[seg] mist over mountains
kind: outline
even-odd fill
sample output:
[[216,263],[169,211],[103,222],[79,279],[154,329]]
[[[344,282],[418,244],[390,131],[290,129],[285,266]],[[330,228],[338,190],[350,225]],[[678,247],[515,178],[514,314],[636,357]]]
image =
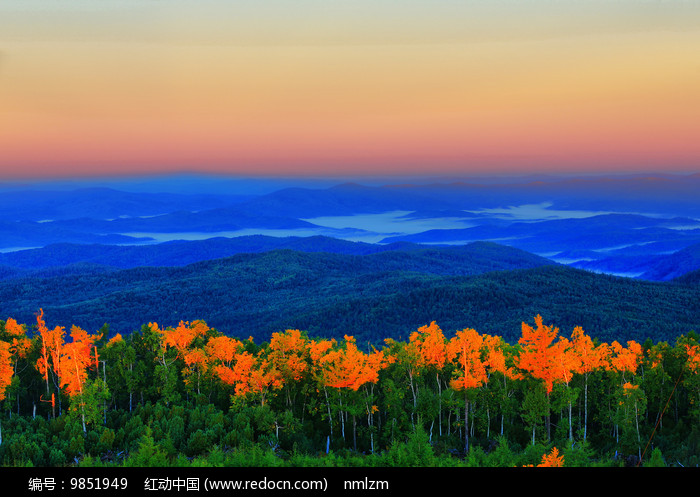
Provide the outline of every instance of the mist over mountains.
[[[50,189],[50,185],[5,186],[0,199],[0,253],[39,248],[57,244],[128,246],[262,235],[277,238],[318,236],[383,245],[400,242],[434,245],[452,245],[480,241],[490,241],[514,247],[583,269],[653,279],[668,279],[698,268],[695,257],[669,256],[700,243],[700,202],[696,199],[700,186],[700,174],[681,176],[653,176],[514,179],[510,182],[483,181],[401,182],[368,185],[348,182],[331,185],[310,182],[304,187],[297,178],[291,186],[275,189],[281,180],[270,181],[265,192],[264,181],[199,176],[172,178],[168,188],[167,178],[151,179],[152,187],[164,190],[147,192],[147,180],[117,183],[125,190],[83,184],[84,188],[71,189],[65,184]],[[56,247],[33,257],[42,261],[41,267],[91,261],[88,248],[83,258],[77,249],[73,258],[53,261]],[[201,242],[186,249],[196,253],[207,253]],[[214,251],[218,255],[229,255],[246,249],[232,247],[230,251]],[[153,259],[158,265],[174,265],[164,256]],[[14,266],[10,257],[3,257],[0,264]],[[107,264],[125,268],[128,262],[114,262]],[[163,255],[173,251],[173,246],[163,246]],[[652,269],[665,264],[671,268],[661,271]],[[123,250],[125,261],[135,256]],[[183,184],[189,184],[191,192],[185,194]]]

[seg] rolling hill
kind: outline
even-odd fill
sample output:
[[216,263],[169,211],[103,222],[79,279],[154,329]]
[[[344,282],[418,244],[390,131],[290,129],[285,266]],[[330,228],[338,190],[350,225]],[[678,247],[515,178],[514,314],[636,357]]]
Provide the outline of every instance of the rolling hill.
[[340,338],[346,334],[354,335],[360,344],[390,337],[406,337],[412,330],[435,319],[446,330],[471,327],[512,340],[521,323],[541,314],[568,335],[576,324],[602,340],[634,340],[674,338],[698,327],[700,320],[700,287],[692,284],[649,282],[596,274],[559,265],[512,248],[489,244],[476,244],[449,249],[394,250],[363,255],[300,252],[287,249],[237,255],[176,267],[138,267],[124,270],[75,272],[44,277],[19,277],[0,281],[0,315],[31,324],[38,309],[43,307],[49,326],[75,324],[91,331],[108,322],[112,333],[127,333],[153,320],[165,326],[202,318],[211,326],[235,335],[267,339],[272,332],[299,327],[317,335]]
[[653,266],[643,273],[640,277],[646,279],[659,280],[663,281],[675,279],[687,273],[700,269],[700,244],[695,244],[672,254],[657,258],[654,262]]
[[6,267],[8,277],[34,270],[42,270],[80,264],[86,264],[117,269],[124,269],[142,266],[182,266],[197,262],[226,257],[241,253],[259,253],[273,250],[286,249],[310,253],[321,252],[350,255],[364,255],[382,252],[400,251],[421,252],[425,254],[435,254],[438,250],[444,254],[470,254],[474,258],[478,254],[504,263],[509,260],[513,261],[514,267],[526,263],[546,263],[546,259],[514,249],[487,242],[476,242],[466,246],[430,247],[406,242],[399,242],[383,245],[349,241],[322,236],[298,237],[276,237],[260,235],[251,235],[231,238],[220,237],[191,241],[176,241],[147,245],[115,245],[59,243],[40,248],[0,253],[0,267]]

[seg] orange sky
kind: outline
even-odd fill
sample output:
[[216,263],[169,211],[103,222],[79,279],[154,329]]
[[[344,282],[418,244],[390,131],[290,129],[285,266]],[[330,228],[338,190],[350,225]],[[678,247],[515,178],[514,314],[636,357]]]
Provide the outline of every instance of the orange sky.
[[494,2],[440,0],[401,2],[389,0],[323,3],[310,0],[230,3],[214,0],[200,2],[152,2],[11,0],[0,6],[0,178],[37,177],[183,170],[261,174],[298,174],[415,172],[445,173],[623,170],[697,171],[700,161],[700,5],[687,2],[650,2],[618,1],[556,2],[532,0]]

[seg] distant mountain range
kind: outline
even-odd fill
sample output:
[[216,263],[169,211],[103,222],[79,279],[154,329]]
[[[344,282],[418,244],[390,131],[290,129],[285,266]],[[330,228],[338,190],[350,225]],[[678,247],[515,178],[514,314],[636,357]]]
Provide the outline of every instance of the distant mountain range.
[[[700,225],[697,221],[687,218],[658,218],[628,214],[606,214],[585,217],[535,221],[514,221],[507,224],[486,222],[480,225],[461,229],[434,229],[411,235],[402,235],[383,238],[382,243],[405,241],[417,243],[444,243],[483,240],[507,240],[509,244],[516,245],[526,250],[553,252],[567,250],[607,250],[614,249],[622,245],[643,245],[660,241],[666,243],[675,242],[680,246],[686,246],[695,242],[700,242]],[[681,229],[677,228],[697,224],[699,229]]]
[[179,194],[154,192],[148,193],[138,193],[103,187],[97,188],[77,188],[66,190],[35,189],[28,185],[26,189],[13,188],[2,192],[0,196],[0,206],[1,220],[6,222],[81,219],[115,219],[123,217],[135,217],[154,216],[182,210],[198,211],[228,206],[250,199],[251,195],[234,194],[230,195],[202,193]]
[[[387,244],[376,244],[343,240],[322,236],[300,237],[276,237],[260,235],[250,235],[230,238],[221,237],[192,241],[176,241],[147,245],[115,245],[59,243],[40,248],[0,253],[0,279],[49,274],[53,271],[106,271],[144,266],[183,266],[197,262],[220,258],[242,253],[260,253],[273,250],[286,249],[310,253],[321,252],[350,255],[363,255],[396,251],[413,252],[433,250],[446,254],[457,253],[480,246],[500,247],[500,256],[507,262],[510,247],[492,242],[468,242],[462,245],[426,245],[409,242],[394,242]],[[567,265],[596,272],[631,276],[653,281],[668,281],[700,268],[700,242],[678,251],[663,255],[633,253],[624,255],[603,256],[600,252],[597,259],[587,258],[591,251],[581,250],[574,254],[558,253],[553,259],[531,254],[533,260],[546,261],[551,264],[566,263],[560,259],[567,255],[572,258]],[[527,252],[519,250],[520,258]]]
[[[254,234],[296,239],[316,236],[384,245],[401,242],[431,245],[462,244],[477,241],[491,241],[525,250],[578,268],[657,280],[672,278],[698,267],[696,258],[670,255],[700,243],[700,206],[696,192],[700,190],[700,174],[681,176],[647,176],[580,178],[565,179],[553,177],[527,181],[480,183],[462,181],[368,185],[345,183],[332,186],[296,186],[258,194],[245,194],[239,189],[227,194],[221,186],[214,195],[192,189],[191,193],[128,192],[102,187],[71,190],[11,189],[0,195],[0,253],[63,244],[124,246],[153,245],[166,241],[241,237]],[[222,241],[178,247],[167,246],[123,253],[122,262],[106,261],[107,266],[127,267],[129,257],[158,265],[174,265],[201,260],[199,254],[222,256],[247,250],[234,247],[250,240],[229,243]],[[28,256],[45,260],[40,267],[92,261],[91,247],[61,249],[76,252],[69,260],[55,248]],[[267,241],[264,246],[272,248],[290,243]],[[116,255],[115,247],[99,251]],[[205,181],[187,178],[193,186]],[[0,263],[16,267],[7,257]]]
[[[455,180],[429,183],[402,183],[400,179],[378,186],[347,182],[328,187],[309,179],[308,185],[277,189],[268,193],[256,194],[231,186],[230,194],[205,182],[215,193],[205,190],[196,190],[197,178],[187,179],[193,186],[188,193],[136,192],[103,187],[51,190],[46,185],[41,189],[15,187],[3,190],[1,184],[0,209],[3,220],[16,220],[77,219],[87,217],[95,219],[114,219],[120,217],[154,216],[182,210],[197,211],[235,206],[242,212],[257,216],[304,218],[404,210],[410,211],[441,210],[476,210],[550,202],[560,209],[576,211],[635,213],[673,217],[700,217],[700,208],[696,193],[700,187],[700,174],[675,176],[645,176],[577,178],[543,177],[535,181],[520,181],[492,183],[479,183]],[[166,178],[156,183],[161,189],[166,182]]]
[[570,179],[553,178],[525,183],[483,184],[460,182],[424,184],[402,184],[379,186],[368,186],[355,183],[346,183],[324,189],[288,188],[250,200],[241,205],[242,209],[269,215],[282,211],[291,217],[307,218],[323,215],[345,215],[396,210],[420,211],[425,210],[474,210],[551,202],[559,208],[574,211],[638,213],[675,217],[680,216],[700,217],[700,206],[696,193],[700,187],[700,174],[677,177],[645,177]]
[[36,270],[82,264],[121,269],[145,266],[182,266],[197,262],[226,257],[242,253],[258,253],[284,249],[310,253],[321,252],[348,255],[364,255],[396,251],[429,254],[443,254],[444,258],[456,254],[469,254],[473,258],[477,256],[479,248],[489,248],[488,252],[498,263],[507,265],[513,254],[517,254],[516,268],[525,260],[554,264],[547,259],[518,250],[488,242],[470,244],[466,246],[432,247],[416,244],[401,242],[384,245],[346,241],[323,236],[301,237],[275,237],[259,235],[251,235],[232,238],[215,238],[197,241],[176,241],[159,244],[134,246],[65,244],[55,244],[42,248],[25,250],[0,254],[0,266],[24,270]]

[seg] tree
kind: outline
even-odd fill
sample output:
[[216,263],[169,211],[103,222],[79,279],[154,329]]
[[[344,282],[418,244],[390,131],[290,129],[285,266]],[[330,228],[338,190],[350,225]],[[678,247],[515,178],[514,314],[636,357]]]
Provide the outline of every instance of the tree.
[[103,349],[103,355],[110,364],[112,373],[106,376],[109,388],[114,396],[119,396],[122,388],[126,388],[126,393],[128,393],[128,408],[129,412],[133,412],[133,398],[138,382],[138,377],[135,369],[138,365],[136,352],[133,342],[134,333],[129,341],[124,340],[121,334],[117,334],[111,339],[107,343]]
[[311,371],[310,373],[318,389],[323,389],[327,412],[327,418],[329,426],[329,441],[333,440],[333,419],[331,405],[328,392],[326,376],[326,364],[325,357],[336,345],[336,340],[311,340],[307,345],[309,352]]
[[645,463],[644,462],[644,467],[667,467],[666,463],[664,460],[661,450],[656,446],[652,451],[650,459]]
[[612,342],[611,346],[613,354],[610,361],[610,365],[612,369],[620,373],[623,383],[627,382],[627,374],[635,375],[642,355],[642,346],[633,340],[627,342],[627,346],[626,348],[616,341]]
[[[225,338],[215,338],[215,343],[211,345],[207,344],[206,350],[213,354],[212,361],[213,372],[224,384],[234,387],[234,401],[240,400],[250,395],[258,395],[263,406],[269,392],[274,389],[281,388],[282,382],[279,373],[273,369],[271,362],[265,356],[265,349],[260,349],[255,352],[245,350],[244,344],[238,340]],[[248,342],[252,346],[253,342],[251,337]],[[213,350],[216,346],[220,346],[218,351]]]
[[[10,385],[14,371],[12,365],[12,359],[10,351],[10,344],[0,340],[0,401],[5,400],[5,392],[8,385]],[[0,427],[0,446],[2,443],[2,435],[1,424]]]
[[45,379],[47,397],[51,396],[52,414],[55,419],[56,411],[55,392],[51,392],[49,379],[51,375],[56,391],[60,389],[59,382],[59,378],[61,374],[61,357],[63,353],[65,329],[57,325],[52,331],[48,329],[43,318],[43,309],[36,315],[38,332],[41,340],[41,354],[35,365],[36,368]]
[[650,415],[654,406],[657,413],[655,417],[656,426],[661,430],[663,427],[663,412],[665,408],[667,400],[674,386],[674,382],[667,370],[668,362],[665,358],[671,358],[671,349],[667,342],[660,342],[653,344],[648,340],[644,345],[644,350],[641,367],[643,372],[641,385],[647,395],[648,403],[648,413]]
[[700,346],[697,342],[686,337],[681,337],[678,341],[678,345],[683,347],[686,354],[686,359],[683,371],[684,376],[683,383],[689,391],[691,399],[691,411],[696,417],[696,419],[700,418]]
[[555,446],[549,454],[544,454],[542,458],[542,462],[537,467],[560,467],[564,466],[564,457],[562,454],[560,457],[558,449]]
[[[167,328],[162,331],[162,346],[166,352],[169,347],[176,351],[176,358],[180,360],[185,364],[182,370],[185,385],[190,388],[194,388],[193,385],[195,382],[194,377],[196,377],[196,389],[198,394],[200,393],[201,379],[203,373],[207,371],[208,367],[209,359],[204,349],[196,343],[197,339],[205,337],[210,330],[207,324],[203,320],[198,320],[191,323],[181,320],[176,328]],[[167,368],[168,363],[163,352],[163,359],[162,364]]]
[[13,358],[13,367],[16,374],[16,371],[18,360],[26,358],[32,346],[32,342],[26,335],[26,327],[17,323],[16,319],[10,318],[4,323],[4,332],[9,340],[9,350]]
[[[487,353],[488,373],[489,379],[494,375],[502,377],[502,385],[498,384],[498,388],[501,390],[500,395],[495,402],[501,412],[500,435],[503,436],[504,432],[504,427],[506,414],[514,411],[515,400],[513,397],[515,390],[515,383],[511,380],[518,380],[523,379],[521,375],[512,364],[514,353],[513,348],[499,336],[483,335],[487,349]],[[494,382],[490,382],[491,389],[496,390]]]
[[419,393],[418,378],[423,368],[423,357],[420,352],[419,345],[415,340],[404,343],[398,342],[388,337],[385,341],[392,363],[404,373],[407,378],[412,397],[412,405],[410,413],[410,418],[413,425],[415,422],[415,417],[418,406],[418,399]]
[[183,365],[183,374],[188,376],[194,372],[184,362],[194,340],[199,336],[205,334],[209,329],[203,321],[197,321],[191,324],[181,320],[177,327],[160,328],[157,323],[149,323],[148,327],[154,336],[158,338],[158,344],[151,344],[156,346],[156,359],[158,363],[154,373],[161,392],[161,397],[168,405],[178,399],[179,395],[177,391],[177,370],[172,365],[177,361],[183,361],[178,364]]
[[[375,350],[371,353],[367,354],[358,349],[354,337],[346,335],[341,346],[334,340],[310,341],[308,345],[311,368],[311,376],[314,380],[319,390],[323,390],[326,403],[329,424],[330,438],[333,438],[333,409],[339,414],[341,426],[341,435],[345,440],[345,422],[350,413],[353,417],[353,433],[355,437],[356,418],[363,413],[368,413],[368,424],[372,423],[374,411],[371,406],[372,392],[364,389],[364,408],[360,403],[361,396],[352,395],[353,402],[347,401],[343,404],[344,393],[358,392],[360,388],[369,383],[375,384],[379,378],[379,371],[386,366],[384,351]],[[331,403],[331,393],[334,398]]]
[[522,335],[519,342],[523,347],[517,361],[518,367],[527,372],[534,378],[541,381],[545,388],[547,403],[545,418],[547,434],[547,439],[550,440],[550,428],[549,411],[550,397],[557,374],[557,365],[556,356],[558,352],[553,343],[559,332],[558,328],[543,325],[543,317],[538,314],[535,318],[536,329],[526,323],[522,322]]
[[465,453],[469,453],[469,392],[479,387],[488,381],[486,370],[487,362],[485,358],[487,352],[484,343],[484,337],[473,329],[466,329],[456,332],[455,336],[449,341],[448,357],[456,361],[457,365],[450,386],[457,391],[464,391],[464,427]]
[[71,341],[64,345],[61,357],[60,381],[61,387],[65,389],[71,399],[71,408],[80,411],[83,429],[87,433],[86,425],[91,418],[86,417],[86,410],[95,411],[95,407],[91,404],[97,400],[91,388],[88,396],[85,387],[87,376],[87,369],[98,366],[96,359],[92,355],[95,341],[99,339],[101,335],[91,335],[81,328],[73,325],[70,334]]
[[322,358],[322,363],[326,365],[326,385],[336,388],[347,388],[356,391],[367,382],[377,383],[379,370],[383,367],[383,352],[375,350],[372,354],[366,354],[358,349],[353,336],[345,335],[344,347],[332,350]]
[[346,405],[345,409],[342,408],[342,391],[347,390],[355,392],[368,383],[377,383],[379,372],[385,365],[382,351],[375,350],[370,354],[366,354],[358,349],[354,337],[346,335],[343,346],[328,350],[320,359],[320,365],[323,371],[324,386],[332,388],[338,393],[339,404],[341,419],[341,429],[344,437],[344,421],[349,409],[352,409],[354,417],[363,410],[354,405]]
[[631,447],[636,445],[639,459],[641,459],[641,438],[639,422],[640,418],[645,412],[647,401],[644,392],[638,386],[628,382],[623,384],[621,394],[619,397],[619,407],[617,420],[622,429],[622,437],[623,447]]
[[554,382],[563,383],[566,387],[566,401],[568,405],[569,429],[569,440],[573,446],[572,406],[576,392],[569,388],[570,383],[573,377],[574,373],[580,373],[582,362],[577,349],[572,345],[570,341],[562,336],[556,343],[554,353],[555,368]]
[[252,360],[245,379],[247,386],[247,391],[259,397],[261,406],[265,406],[267,397],[272,391],[283,388],[283,381],[279,372],[275,370],[274,365],[265,355],[265,350],[261,349],[255,356],[251,355]]
[[267,359],[279,376],[285,388],[287,406],[291,407],[293,403],[292,389],[301,382],[308,371],[309,352],[306,346],[307,338],[297,329],[288,329],[282,333],[278,332],[273,334],[267,351]]
[[[26,326],[19,324],[12,318],[8,318],[6,322],[0,322],[0,339],[8,344],[8,348],[10,356],[11,366],[13,373],[11,382],[5,392],[8,404],[12,396],[16,400],[17,410],[18,414],[20,410],[20,393],[19,374],[29,363],[29,357],[34,345],[33,341],[26,336]],[[20,368],[20,361],[25,363],[24,367]]]
[[[353,335],[341,340],[309,339],[304,331],[290,329],[272,334],[271,340],[259,346],[252,341],[228,337],[198,321],[163,330],[153,323],[127,335],[110,338],[107,326],[92,334],[76,326],[48,328],[40,310],[35,337],[27,339],[25,326],[11,319],[0,323],[0,399],[7,415],[0,432],[2,464],[61,465],[82,454],[134,452],[147,425],[171,463],[181,450],[194,455],[208,446],[232,447],[220,456],[228,459],[240,446],[269,445],[307,460],[324,448],[356,447],[353,456],[334,454],[324,459],[326,464],[379,464],[406,461],[412,435],[420,439],[418,452],[434,444],[431,438],[441,410],[444,433],[430,461],[460,465],[507,464],[556,465],[579,466],[606,463],[604,454],[611,450],[635,457],[645,439],[651,452],[653,437],[665,412],[664,433],[656,443],[672,463],[691,467],[696,464],[700,394],[700,343],[695,331],[680,337],[672,348],[665,342],[598,343],[576,326],[569,339],[560,336],[538,316],[532,326],[524,325],[522,339],[512,345],[502,338],[464,328],[447,341],[435,321],[412,332],[408,341],[386,340],[384,349],[360,348]],[[584,440],[558,451],[535,441],[535,436],[550,437],[543,429],[551,416],[552,440],[574,439],[577,408]],[[475,433],[482,434],[492,444],[493,422],[500,413],[501,428],[496,447],[477,444]],[[26,399],[53,404],[55,417],[38,416]],[[467,451],[465,460],[449,462],[441,456],[456,449]],[[359,452],[374,452],[377,440],[385,455],[366,459]],[[200,391],[194,403],[180,393]],[[524,447],[523,460],[518,463],[515,447]],[[658,451],[646,465],[663,462]],[[216,403],[206,403],[208,387],[209,398],[216,392]],[[190,464],[184,457],[177,464]],[[60,402],[69,409],[60,412]],[[532,445],[526,442],[532,430]],[[435,394],[442,389],[440,403]]]
[[536,329],[526,323],[522,322],[522,335],[518,342],[524,347],[518,358],[518,367],[530,373],[533,377],[542,381],[548,394],[552,391],[556,375],[556,362],[555,358],[557,351],[552,345],[560,329],[544,325],[542,316],[538,315],[535,318]]
[[210,330],[204,321],[199,320],[192,323],[180,321],[176,328],[169,327],[160,331],[162,335],[162,344],[165,349],[171,347],[175,349],[181,359],[188,352],[193,342],[197,337],[205,335]]
[[579,372],[583,375],[584,381],[584,424],[583,439],[587,440],[588,412],[588,382],[590,374],[595,371],[609,367],[610,347],[606,344],[595,345],[591,337],[586,334],[581,326],[576,326],[572,333],[572,342],[580,361]]
[[[612,342],[611,346],[612,352],[609,369],[612,373],[618,375],[620,379],[620,385],[617,391],[618,399],[616,408],[615,423],[616,438],[619,442],[619,429],[621,424],[625,433],[629,433],[631,411],[630,404],[634,404],[635,420],[638,421],[639,409],[643,397],[644,407],[646,406],[646,398],[641,391],[637,389],[638,385],[633,385],[631,382],[637,371],[642,355],[642,346],[636,342],[632,340],[627,342],[628,347],[624,347],[617,341]],[[637,423],[637,434],[639,435]]]
[[447,341],[442,331],[434,320],[427,326],[422,326],[415,332],[410,335],[410,341],[416,345],[418,353],[420,357],[420,363],[423,367],[432,369],[435,374],[437,388],[438,402],[438,418],[439,434],[442,435],[442,385],[440,379],[440,375],[444,368],[448,358],[448,346]]
[[223,335],[209,338],[205,347],[206,353],[211,359],[213,367],[214,366],[222,365],[230,368],[238,351],[242,349],[243,345],[239,340]]

